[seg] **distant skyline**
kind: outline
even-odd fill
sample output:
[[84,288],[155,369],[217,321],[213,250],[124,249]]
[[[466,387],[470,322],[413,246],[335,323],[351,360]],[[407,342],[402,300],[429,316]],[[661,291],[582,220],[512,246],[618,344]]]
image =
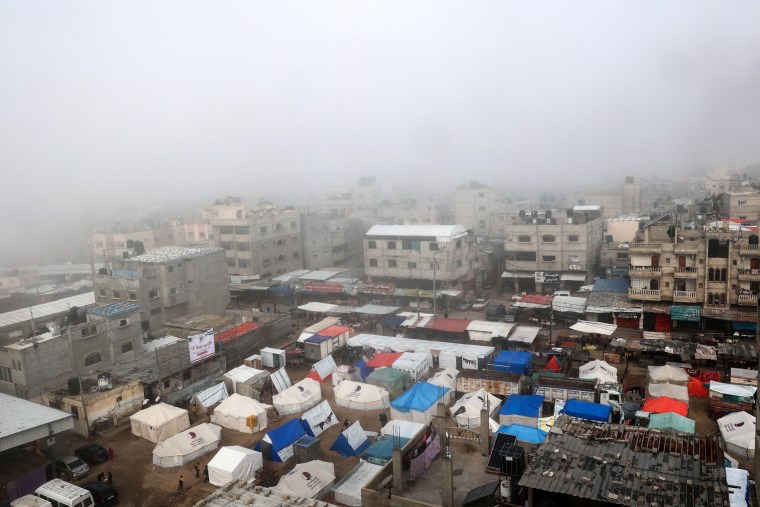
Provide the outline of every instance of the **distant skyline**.
[[124,206],[207,199],[228,194],[292,197],[296,206],[313,199],[314,190],[372,175],[386,182],[421,188],[446,188],[474,178],[509,190],[528,185],[557,189],[620,180],[626,175],[678,175],[713,166],[760,162],[760,30],[760,2],[746,0],[724,4],[704,0],[617,2],[598,1],[562,2],[471,1],[295,2],[65,2],[10,0],[0,3],[0,136],[5,192],[0,203],[4,218],[0,231],[41,231],[47,224],[59,231],[68,221]]

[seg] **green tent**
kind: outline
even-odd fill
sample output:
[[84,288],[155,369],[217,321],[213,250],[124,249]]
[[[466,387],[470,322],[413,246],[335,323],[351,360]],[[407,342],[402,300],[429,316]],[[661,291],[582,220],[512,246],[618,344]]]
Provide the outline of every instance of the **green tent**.
[[672,412],[666,412],[668,413],[654,414],[650,415],[649,429],[659,429],[694,434],[695,432],[695,421]]
[[396,396],[403,393],[411,383],[411,379],[408,373],[389,367],[383,367],[375,370],[366,377],[366,383],[371,384],[386,389],[391,395]]

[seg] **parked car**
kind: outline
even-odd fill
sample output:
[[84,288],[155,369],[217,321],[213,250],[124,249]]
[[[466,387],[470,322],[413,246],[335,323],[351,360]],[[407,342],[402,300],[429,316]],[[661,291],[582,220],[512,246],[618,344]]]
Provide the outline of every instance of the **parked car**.
[[90,465],[94,465],[103,462],[107,461],[109,456],[107,450],[103,447],[97,444],[89,444],[78,448],[74,451],[76,456]]
[[556,291],[551,295],[554,297],[570,297],[571,293],[568,291],[564,291],[560,290],[562,291]]
[[521,294],[516,294],[511,297],[512,301],[516,302],[521,300],[522,297],[528,295],[524,292],[519,293]]
[[74,456],[65,456],[58,459],[55,463],[58,476],[69,480],[76,480],[88,474],[90,470],[89,466],[83,461],[81,459]]
[[486,320],[493,321],[497,321],[503,318],[506,314],[506,309],[504,304],[492,304],[487,307],[485,314]]
[[508,323],[516,323],[519,315],[519,309],[515,308],[511,308],[506,311],[506,313],[504,316],[504,321]]
[[469,310],[471,306],[471,302],[469,301],[465,300],[461,301],[457,304],[456,309],[460,311],[465,311]]
[[472,310],[480,311],[485,309],[488,306],[489,302],[487,299],[479,298],[475,299],[474,303],[472,305]]
[[81,486],[92,494],[95,506],[98,507],[114,505],[118,500],[118,492],[112,485],[101,482],[89,482]]

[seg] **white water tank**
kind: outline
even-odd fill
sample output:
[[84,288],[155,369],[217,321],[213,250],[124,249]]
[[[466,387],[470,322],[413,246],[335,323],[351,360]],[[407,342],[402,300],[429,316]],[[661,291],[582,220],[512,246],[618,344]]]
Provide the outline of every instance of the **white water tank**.
[[511,480],[502,480],[500,486],[500,494],[503,500],[504,499],[510,502],[511,498]]

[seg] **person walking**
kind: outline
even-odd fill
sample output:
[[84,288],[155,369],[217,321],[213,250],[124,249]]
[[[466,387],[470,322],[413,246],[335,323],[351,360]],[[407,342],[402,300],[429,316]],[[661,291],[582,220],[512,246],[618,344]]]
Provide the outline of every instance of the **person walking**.
[[113,485],[113,479],[112,472],[110,471],[108,471],[107,476],[107,480],[108,484]]
[[199,462],[194,465],[195,474],[195,478],[199,478],[200,476],[200,464]]
[[113,449],[109,447],[108,452],[109,460],[114,460],[115,455]]
[[97,481],[103,483],[101,482],[105,482],[105,474],[102,472],[101,471],[97,477]]
[[204,483],[209,482],[209,474],[208,465],[205,465],[203,473],[204,475]]
[[184,494],[184,482],[183,477],[181,474],[178,481],[178,488],[177,492],[180,494]]

